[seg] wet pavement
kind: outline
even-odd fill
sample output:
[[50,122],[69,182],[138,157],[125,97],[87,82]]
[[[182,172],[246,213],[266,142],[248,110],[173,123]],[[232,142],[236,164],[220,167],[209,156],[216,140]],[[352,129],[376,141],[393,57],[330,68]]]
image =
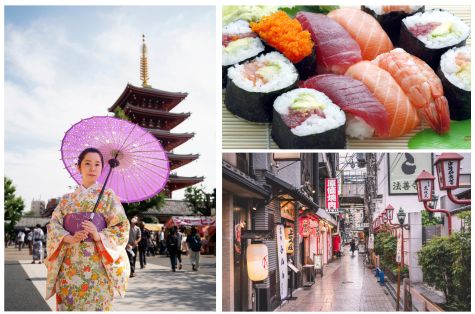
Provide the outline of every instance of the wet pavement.
[[324,268],[323,277],[317,274],[316,279],[316,283],[309,289],[301,289],[292,294],[298,298],[292,301],[288,301],[277,309],[277,311],[363,311],[382,312],[395,311],[395,302],[389,294],[384,286],[380,286],[371,270],[367,269],[363,264],[364,255],[360,255],[355,252],[354,258],[348,251],[348,247],[346,247],[344,256],[333,261]]

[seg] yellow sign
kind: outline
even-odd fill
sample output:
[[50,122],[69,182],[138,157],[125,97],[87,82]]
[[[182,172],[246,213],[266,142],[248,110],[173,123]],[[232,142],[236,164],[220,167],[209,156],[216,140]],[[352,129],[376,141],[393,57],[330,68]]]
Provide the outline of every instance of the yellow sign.
[[294,252],[294,231],[292,227],[286,227],[285,230],[285,236],[286,250],[287,254],[293,254]]
[[294,221],[295,219],[295,207],[293,203],[288,201],[282,201],[281,204],[281,217],[289,220]]

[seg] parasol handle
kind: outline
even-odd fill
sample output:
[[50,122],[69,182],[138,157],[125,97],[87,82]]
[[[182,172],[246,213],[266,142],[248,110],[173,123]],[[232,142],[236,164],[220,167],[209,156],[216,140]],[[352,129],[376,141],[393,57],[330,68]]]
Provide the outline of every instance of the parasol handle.
[[110,167],[109,171],[99,195],[93,210],[89,219],[91,221],[92,221],[96,210],[101,199],[103,195],[107,183],[113,168],[114,168],[120,165],[120,162],[115,158],[108,160],[108,165],[109,163]]

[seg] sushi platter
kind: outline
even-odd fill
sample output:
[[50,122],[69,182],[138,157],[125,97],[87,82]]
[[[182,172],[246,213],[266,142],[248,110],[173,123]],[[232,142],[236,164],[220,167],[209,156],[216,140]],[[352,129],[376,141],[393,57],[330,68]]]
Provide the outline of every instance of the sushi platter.
[[470,87],[471,83],[470,38],[470,6],[423,6],[345,7],[315,6],[315,11],[298,8],[284,8],[257,6],[257,10],[238,7],[223,8],[222,149],[346,149],[470,148]]

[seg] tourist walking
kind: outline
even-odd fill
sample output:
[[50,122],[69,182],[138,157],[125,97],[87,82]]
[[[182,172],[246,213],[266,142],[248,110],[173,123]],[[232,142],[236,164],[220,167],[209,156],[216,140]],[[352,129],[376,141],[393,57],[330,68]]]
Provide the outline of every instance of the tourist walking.
[[179,249],[179,245],[180,243],[178,237],[177,230],[176,228],[172,228],[167,238],[167,250],[170,258],[172,271],[174,272],[176,271],[177,263],[177,256]]
[[139,244],[139,253],[140,265],[141,269],[145,268],[147,263],[146,261],[146,257],[148,249],[149,240],[150,236],[150,232],[146,229],[145,230],[144,224],[142,221],[140,224],[141,238]]
[[33,259],[32,264],[35,264],[35,261],[38,260],[40,265],[43,261],[43,247],[44,233],[42,229],[40,224],[37,224],[32,233],[33,245]]
[[141,238],[141,231],[139,227],[137,226],[138,220],[138,216],[137,218],[136,216],[132,218],[130,222],[131,222],[129,234],[129,238],[127,246],[127,254],[129,259],[130,265],[130,271],[131,269],[130,277],[135,277],[135,268],[136,260],[138,252],[138,246],[140,242]]
[[20,230],[20,231],[17,236],[18,248],[20,252],[24,244],[25,238],[25,234],[24,232]]
[[190,235],[188,236],[186,241],[189,247],[190,259],[192,266],[193,271],[198,271],[199,267],[200,254],[201,246],[201,239],[197,232],[197,228],[193,227],[192,226]]
[[124,251],[129,236],[129,224],[120,200],[110,188],[106,189],[93,215],[92,211],[100,193],[102,187],[96,182],[100,177],[104,164],[102,154],[96,148],[86,148],[78,157],[78,169],[82,177],[82,183],[71,193],[64,196],[54,211],[50,222],[47,227],[47,258],[45,262],[48,271],[46,285],[46,300],[56,294],[56,310],[61,311],[111,311],[115,291],[123,298],[127,285],[129,270],[129,265]]
[[354,256],[354,252],[356,249],[356,244],[354,239],[352,239],[350,243],[350,249],[352,253],[352,256]]

